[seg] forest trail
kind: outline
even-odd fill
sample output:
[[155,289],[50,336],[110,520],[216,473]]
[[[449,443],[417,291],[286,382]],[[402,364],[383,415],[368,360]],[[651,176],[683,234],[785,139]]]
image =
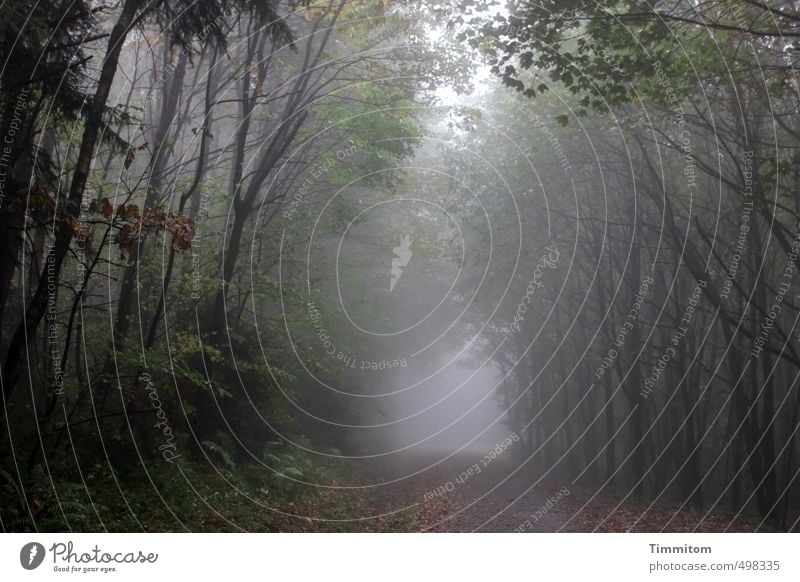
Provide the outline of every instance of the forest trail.
[[419,523],[421,531],[442,532],[524,532],[591,531],[577,522],[569,523],[575,511],[569,511],[567,501],[571,492],[568,485],[543,480],[535,486],[530,485],[536,481],[524,467],[514,473],[518,466],[510,456],[500,456],[488,462],[474,455],[460,454],[443,461],[432,457],[424,466],[435,465],[402,481],[404,492],[419,503]]
[[[408,476],[395,484],[395,494],[386,491],[384,499],[396,509],[399,497],[405,505],[417,504],[416,531],[441,532],[528,533],[563,532],[712,532],[716,531],[749,532],[757,530],[758,522],[751,516],[733,516],[723,511],[710,513],[694,510],[678,502],[665,500],[652,504],[626,495],[624,490],[604,490],[541,477],[517,462],[511,455],[500,455],[484,466],[479,456],[459,454],[442,461],[441,457],[415,458],[415,467],[407,467],[403,474]],[[476,464],[481,471],[473,470]]]

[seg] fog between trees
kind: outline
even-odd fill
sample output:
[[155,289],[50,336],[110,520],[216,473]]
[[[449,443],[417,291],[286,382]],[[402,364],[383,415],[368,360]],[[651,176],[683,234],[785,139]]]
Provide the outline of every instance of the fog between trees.
[[[0,516],[4,530],[349,530],[520,529],[558,491],[566,491],[544,523],[549,528],[670,530],[795,530],[798,526],[798,254],[800,247],[798,168],[797,5],[793,2],[566,2],[180,1],[125,0],[114,3],[19,2],[0,9],[0,238],[0,297],[3,416]],[[477,502],[491,505],[486,517],[452,526]],[[514,483],[514,493],[502,497],[496,483]]]

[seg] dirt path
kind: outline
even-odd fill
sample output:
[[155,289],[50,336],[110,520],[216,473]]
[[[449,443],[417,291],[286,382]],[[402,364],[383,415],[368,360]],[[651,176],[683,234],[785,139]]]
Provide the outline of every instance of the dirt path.
[[[595,488],[575,486],[569,483],[544,479],[523,467],[514,473],[518,466],[510,456],[499,456],[488,463],[469,455],[460,455],[442,462],[432,458],[426,465],[434,466],[402,480],[397,489],[406,504],[418,503],[417,528],[422,531],[443,532],[626,532],[693,532],[754,531],[757,523],[743,516],[732,516],[723,512],[707,515],[702,511],[690,509],[676,502],[651,504],[626,497],[624,493],[607,491],[598,493]],[[414,473],[412,468],[405,475]]]
[[407,501],[418,501],[420,529],[437,532],[503,532],[526,531],[534,532],[589,531],[579,523],[568,523],[574,512],[567,509],[567,501],[572,492],[562,484],[543,482],[527,491],[536,479],[523,470],[512,474],[517,467],[510,458],[499,457],[486,462],[480,458],[464,455],[441,462],[419,474],[403,480],[402,489]]

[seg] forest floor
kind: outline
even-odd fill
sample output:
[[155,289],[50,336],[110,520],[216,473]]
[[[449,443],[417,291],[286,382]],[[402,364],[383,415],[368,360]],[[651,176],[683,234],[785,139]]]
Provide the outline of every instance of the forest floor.
[[[653,504],[612,488],[598,489],[542,478],[501,454],[483,467],[479,457],[458,454],[446,460],[415,457],[409,466],[386,465],[378,462],[365,466],[356,476],[346,479],[334,468],[319,467],[311,478],[328,486],[290,487],[281,481],[269,483],[262,466],[238,467],[221,479],[220,473],[169,470],[147,475],[125,474],[123,485],[138,479],[138,487],[124,487],[126,495],[121,497],[119,483],[109,475],[88,475],[85,483],[60,484],[60,500],[34,500],[42,510],[36,521],[39,531],[207,531],[318,532],[656,532],[731,532],[770,531],[750,516],[734,516],[717,509],[708,513],[681,506],[680,502],[663,499]],[[28,527],[4,516],[2,528],[25,532]],[[153,487],[146,487],[144,479],[153,479]],[[477,463],[481,471],[470,470]],[[347,481],[345,488],[336,486]]]
[[500,456],[483,468],[478,461],[479,472],[456,481],[475,463],[475,458],[454,457],[404,481],[404,489],[419,501],[416,522],[418,531],[449,532],[661,532],[747,532],[756,530],[758,520],[715,511],[706,516],[704,511],[695,510],[667,500],[652,503],[609,489],[599,490],[574,484],[543,479],[537,484],[537,477],[524,469],[513,472],[519,466]]
[[[478,457],[457,454],[447,460],[414,458],[413,466],[385,466],[378,462],[357,477],[364,487],[351,489],[314,488],[289,499],[267,494],[256,500],[269,511],[252,511],[252,504],[239,497],[229,498],[216,515],[201,511],[207,517],[199,524],[193,519],[189,525],[192,530],[216,531],[241,528],[246,531],[365,532],[732,532],[753,532],[760,522],[751,516],[734,516],[719,509],[706,513],[665,498],[657,501],[638,499],[622,489],[591,487],[541,478],[502,454],[484,466]],[[337,478],[331,473],[329,483],[337,484]],[[477,463],[481,471],[468,471]]]

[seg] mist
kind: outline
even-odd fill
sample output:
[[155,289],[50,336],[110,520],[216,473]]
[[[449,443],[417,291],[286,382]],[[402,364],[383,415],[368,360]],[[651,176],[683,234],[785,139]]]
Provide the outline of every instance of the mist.
[[7,531],[346,531],[395,532],[796,531],[800,522],[800,413],[797,263],[800,246],[796,5],[784,2],[779,11],[753,2],[593,3],[306,1],[92,2],[20,2],[0,10],[0,141],[0,355],[3,401],[0,526]]

